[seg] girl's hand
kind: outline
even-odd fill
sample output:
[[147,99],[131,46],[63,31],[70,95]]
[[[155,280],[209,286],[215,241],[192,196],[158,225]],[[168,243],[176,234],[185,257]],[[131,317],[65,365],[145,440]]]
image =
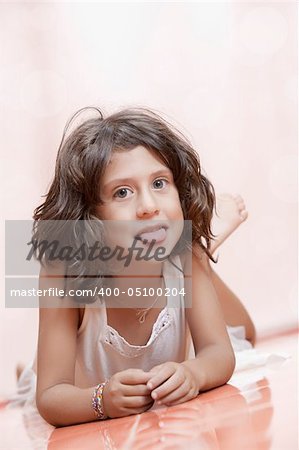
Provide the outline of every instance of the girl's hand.
[[150,390],[146,385],[147,381],[153,375],[140,369],[127,369],[113,375],[105,386],[103,392],[103,406],[104,412],[111,418],[121,417],[144,412],[152,406],[154,402],[150,394]]
[[158,404],[163,404],[169,406],[182,403],[195,398],[198,394],[199,389],[198,384],[194,376],[189,369],[181,363],[173,362],[167,362],[160,365],[154,366],[149,373],[151,376],[147,383],[148,388],[152,390],[151,395]]

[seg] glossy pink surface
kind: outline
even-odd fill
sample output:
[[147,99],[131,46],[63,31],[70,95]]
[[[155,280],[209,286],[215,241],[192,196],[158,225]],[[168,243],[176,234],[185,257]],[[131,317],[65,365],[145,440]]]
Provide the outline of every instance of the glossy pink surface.
[[262,342],[256,347],[262,351],[287,353],[292,356],[281,364],[270,364],[266,366],[244,372],[235,383],[239,386],[227,385],[202,394],[195,399],[184,404],[172,407],[160,407],[139,415],[54,430],[49,442],[48,450],[75,448],[96,450],[109,448],[124,449],[200,449],[251,450],[258,449],[297,450],[297,381],[296,372],[297,334],[291,334]]
[[[297,349],[298,337],[297,333],[291,333],[286,335],[265,340],[256,346],[260,352],[276,353],[283,352],[291,357],[281,361],[269,360],[267,364],[254,369],[239,372],[229,384],[200,395],[195,399],[178,406],[153,408],[144,414],[56,429],[49,438],[48,450],[75,449],[99,450],[104,449],[174,449],[241,450],[245,449],[252,450],[294,450],[298,448],[297,433]],[[26,432],[22,415],[22,409],[18,408],[8,410],[0,406],[0,436],[1,448],[10,449],[45,448],[47,447],[34,447]]]

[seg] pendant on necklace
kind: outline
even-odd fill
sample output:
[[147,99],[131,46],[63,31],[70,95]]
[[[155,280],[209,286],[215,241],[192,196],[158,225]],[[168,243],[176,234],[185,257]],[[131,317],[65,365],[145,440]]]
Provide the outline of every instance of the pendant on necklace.
[[[136,314],[138,318],[138,321],[142,324],[144,323],[146,315],[148,311],[143,311],[142,313],[142,310],[139,310]],[[141,314],[139,318],[138,315],[140,314]]]

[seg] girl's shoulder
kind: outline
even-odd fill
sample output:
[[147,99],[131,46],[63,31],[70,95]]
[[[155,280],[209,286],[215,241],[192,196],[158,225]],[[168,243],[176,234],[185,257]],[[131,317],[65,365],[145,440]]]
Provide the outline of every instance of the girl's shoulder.
[[[82,322],[84,314],[84,308],[80,308],[79,304],[71,297],[67,295],[68,287],[68,280],[66,276],[65,265],[59,262],[55,262],[55,264],[43,264],[40,269],[39,286],[45,293],[49,293],[41,298],[39,303],[40,307],[40,317],[48,321],[55,321],[59,314],[65,320],[72,316],[77,323],[79,328]],[[65,294],[61,296],[51,295],[56,292],[62,292]]]
[[192,262],[194,262],[194,260],[204,262],[205,260],[205,255],[206,255],[203,249],[200,245],[196,244],[193,244],[192,249],[192,250],[188,249],[180,253],[180,258],[182,266],[184,273],[190,268],[192,267]]
[[182,266],[183,271],[185,275],[192,275],[192,267],[203,270],[206,272],[209,268],[209,259],[203,248],[200,245],[196,244],[192,246],[192,250],[186,250],[180,254],[180,258]]

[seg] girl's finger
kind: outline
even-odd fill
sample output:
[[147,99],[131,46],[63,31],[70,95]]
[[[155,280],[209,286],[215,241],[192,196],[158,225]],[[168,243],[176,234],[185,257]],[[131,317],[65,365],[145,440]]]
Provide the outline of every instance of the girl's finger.
[[130,396],[128,397],[124,397],[122,402],[122,406],[126,408],[138,408],[148,406],[151,404],[153,404],[153,399],[149,396]]
[[148,381],[152,376],[153,375],[140,369],[128,369],[126,370],[118,373],[118,380],[123,384],[129,385],[146,384]]
[[150,396],[151,391],[147,386],[146,384],[138,384],[136,385],[123,385],[122,388],[123,395],[128,396],[140,396],[145,395]]
[[161,368],[160,366],[156,366],[152,368],[148,373],[152,375],[150,376],[152,376],[157,373],[160,369]]
[[188,380],[185,380],[178,388],[163,397],[159,396],[159,402],[164,404],[168,404],[172,402],[177,401],[188,394],[190,390],[189,388],[189,384]]
[[154,377],[163,367],[163,365],[157,365],[159,366],[155,366],[147,373],[151,376],[150,377],[148,381],[150,381],[150,379],[154,378]]
[[153,404],[148,404],[150,405],[145,405],[141,407],[135,408],[122,408],[123,413],[121,417],[123,417],[131,415],[140,414],[148,410],[149,410],[152,405]]
[[151,377],[147,382],[147,387],[152,390],[153,389],[163,383],[175,372],[175,368],[174,368],[169,365],[166,365],[160,369],[157,373],[153,375],[151,373]]
[[184,380],[180,374],[176,372],[175,374],[168,379],[162,384],[152,391],[151,396],[156,400],[158,400],[169,394],[179,387],[184,381]]

